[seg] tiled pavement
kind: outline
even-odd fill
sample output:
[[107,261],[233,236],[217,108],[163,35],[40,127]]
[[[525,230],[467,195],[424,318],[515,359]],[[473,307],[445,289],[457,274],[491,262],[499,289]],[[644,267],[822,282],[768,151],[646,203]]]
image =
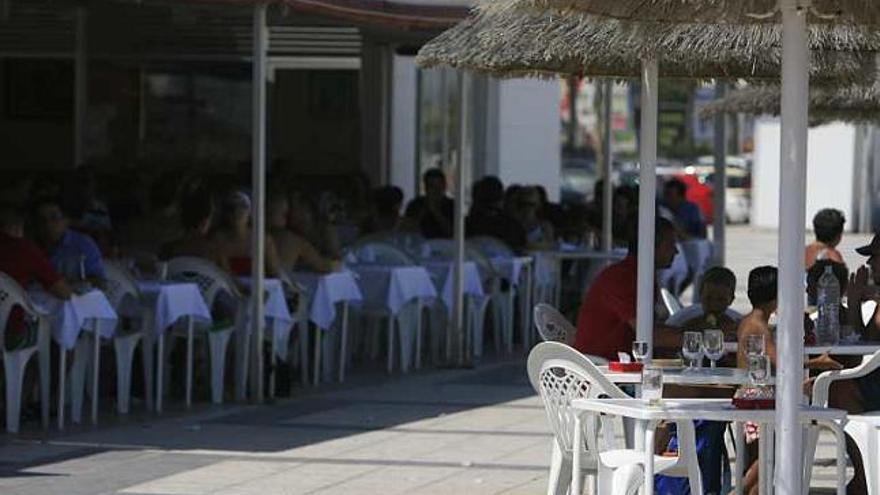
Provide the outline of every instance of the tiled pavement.
[[[549,457],[548,434],[542,408],[526,381],[521,358],[481,365],[480,369],[435,371],[406,377],[362,379],[360,384],[331,388],[267,406],[231,406],[181,414],[159,420],[142,417],[124,424],[109,418],[100,427],[81,427],[79,431],[42,439],[6,438],[0,448],[0,493],[10,495],[89,494],[178,495],[409,494],[413,495],[478,494],[543,494]],[[823,468],[817,474],[817,481],[828,487],[833,480],[831,469]],[[831,443],[824,438],[820,458],[831,459]]]

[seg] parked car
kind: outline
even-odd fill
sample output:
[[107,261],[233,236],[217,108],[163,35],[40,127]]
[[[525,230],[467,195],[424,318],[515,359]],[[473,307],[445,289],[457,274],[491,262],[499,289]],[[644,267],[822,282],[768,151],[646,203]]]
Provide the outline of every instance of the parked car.
[[[737,157],[727,157],[726,180],[727,187],[726,191],[725,214],[728,223],[746,223],[750,220],[751,197],[751,176],[747,160]],[[704,193],[701,188],[706,188],[711,192],[714,182],[714,166],[711,157],[702,157],[698,160],[697,165],[689,166],[684,169],[684,174],[695,177],[698,198]],[[708,198],[709,215],[704,211],[708,223],[713,217],[711,210],[711,193]],[[690,197],[691,192],[689,187],[688,197],[693,201]]]

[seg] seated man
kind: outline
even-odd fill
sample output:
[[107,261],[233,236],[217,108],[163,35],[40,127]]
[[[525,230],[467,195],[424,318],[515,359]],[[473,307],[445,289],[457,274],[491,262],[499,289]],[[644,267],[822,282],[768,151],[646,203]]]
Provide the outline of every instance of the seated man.
[[736,282],[735,274],[729,269],[722,267],[713,267],[705,272],[700,286],[700,302],[678,312],[667,320],[667,325],[687,330],[700,331],[710,329],[721,329],[729,340],[735,340],[737,327],[742,316],[729,309],[735,298]]
[[182,197],[180,203],[182,234],[173,240],[164,244],[161,248],[159,254],[160,259],[166,261],[176,257],[189,256],[204,258],[213,262],[225,270],[224,259],[220,256],[216,247],[207,236],[213,220],[215,210],[213,197],[206,191],[195,191]]
[[75,231],[69,228],[69,221],[56,200],[47,199],[38,203],[35,208],[37,223],[37,233],[39,242],[49,257],[54,267],[69,280],[85,280],[95,287],[102,288],[106,277],[100,251],[97,245],[89,236]]
[[[618,352],[630,353],[635,339],[637,294],[637,256],[638,222],[636,218],[631,218],[628,222],[629,241],[628,256],[620,262],[610,266],[600,273],[586,294],[578,313],[576,338],[574,347],[584,353],[616,361]],[[677,253],[674,226],[667,220],[657,217],[655,228],[655,268],[660,269],[668,267]],[[681,342],[678,332],[662,331],[654,331],[654,347],[679,347]]]
[[664,185],[662,206],[669,210],[678,229],[678,233],[682,239],[698,238],[703,240],[706,236],[706,226],[704,218],[699,208],[695,203],[691,202],[686,199],[687,186],[680,179],[671,179]]
[[[0,272],[5,273],[26,289],[35,282],[52,295],[60,299],[68,299],[71,295],[70,289],[64,280],[55,270],[45,255],[35,244],[24,238],[24,216],[16,206],[8,203],[0,204]],[[8,351],[34,343],[32,339],[36,336],[26,324],[21,308],[14,308],[8,318],[5,336],[5,344]]]
[[816,240],[805,248],[805,269],[809,270],[817,260],[827,259],[840,263],[844,263],[842,255],[836,248],[841,241],[845,222],[845,218],[842,212],[838,210],[829,208],[821,210],[813,217],[813,224]]

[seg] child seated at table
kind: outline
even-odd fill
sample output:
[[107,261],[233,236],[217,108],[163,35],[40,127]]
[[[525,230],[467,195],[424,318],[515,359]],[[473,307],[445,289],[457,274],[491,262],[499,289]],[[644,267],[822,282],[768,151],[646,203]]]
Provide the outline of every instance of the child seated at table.
[[675,318],[668,321],[669,325],[674,321],[681,321],[680,326],[682,330],[693,331],[699,331],[711,329],[721,329],[724,333],[727,340],[735,340],[738,322],[734,317],[735,313],[729,310],[735,298],[736,278],[732,271],[723,267],[714,267],[705,272],[700,287],[700,303],[684,309]]
[[[763,336],[765,353],[771,365],[776,368],[776,346],[774,334],[769,322],[771,316],[778,308],[777,292],[778,280],[778,269],[772,266],[762,266],[754,269],[749,273],[748,288],[748,296],[753,309],[742,321],[737,330],[738,345],[737,358],[737,366],[744,369],[748,369],[748,341],[751,336]],[[757,452],[755,441],[760,435],[755,425],[747,425],[747,442],[749,446],[747,453],[749,467],[743,480],[744,493],[757,495],[759,478]],[[826,354],[805,360],[804,366],[811,369],[839,369],[840,365]],[[804,388],[810,387],[808,381]]]

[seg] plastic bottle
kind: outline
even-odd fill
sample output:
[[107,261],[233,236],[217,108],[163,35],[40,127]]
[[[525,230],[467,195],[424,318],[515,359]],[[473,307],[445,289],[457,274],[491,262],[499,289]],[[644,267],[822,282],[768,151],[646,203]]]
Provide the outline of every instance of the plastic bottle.
[[825,271],[819,280],[817,295],[818,317],[816,324],[816,328],[817,340],[819,345],[838,345],[840,338],[840,325],[839,318],[840,296],[840,285],[830,266],[826,266]]

